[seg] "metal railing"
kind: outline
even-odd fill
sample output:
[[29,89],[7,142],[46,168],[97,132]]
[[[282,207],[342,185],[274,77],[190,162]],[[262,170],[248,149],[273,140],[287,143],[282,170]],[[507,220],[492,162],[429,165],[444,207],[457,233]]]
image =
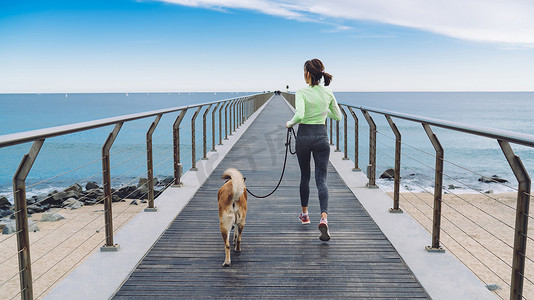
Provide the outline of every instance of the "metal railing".
[[[520,158],[514,152],[509,143],[521,145],[534,148],[534,135],[520,133],[424,117],[362,106],[339,103],[343,117],[341,121],[326,121],[326,125],[330,124],[330,143],[336,147],[337,152],[340,148],[339,122],[344,122],[343,131],[344,155],[343,159],[348,159],[348,127],[349,119],[345,110],[349,111],[354,122],[354,171],[359,171],[358,160],[359,145],[358,136],[358,118],[355,112],[359,110],[369,125],[369,155],[366,175],[368,179],[367,188],[376,188],[377,130],[372,114],[384,116],[395,137],[394,158],[395,163],[394,174],[393,206],[389,212],[396,213],[402,212],[399,206],[401,155],[401,133],[393,119],[399,119],[419,123],[428,137],[435,151],[434,182],[432,228],[431,232],[432,238],[430,246],[425,246],[428,252],[445,252],[440,243],[442,211],[444,149],[431,127],[436,127],[477,136],[489,138],[497,141],[504,155],[518,182],[514,232],[513,253],[510,287],[510,299],[522,299],[526,297],[523,291],[524,280],[531,282],[525,275],[525,264],[527,260],[533,262],[526,255],[528,239],[532,239],[527,235],[531,186],[531,181],[527,171]],[[294,94],[283,94],[287,101],[294,107],[295,103]]]
[[114,229],[113,227],[110,150],[123,125],[131,121],[148,118],[155,117],[146,134],[146,160],[148,180],[148,205],[145,211],[157,211],[154,202],[154,184],[152,136],[163,115],[179,112],[172,127],[173,139],[173,152],[174,186],[180,186],[183,169],[181,162],[180,147],[180,125],[187,111],[195,109],[191,122],[192,171],[196,171],[196,119],[199,113],[204,110],[202,121],[203,146],[203,154],[202,159],[207,159],[207,153],[208,149],[207,140],[208,133],[206,127],[208,113],[213,106],[211,113],[212,131],[212,151],[215,151],[216,135],[215,128],[217,109],[219,113],[219,144],[222,144],[222,135],[226,139],[256,111],[270,99],[273,93],[263,93],[242,97],[229,99],[207,103],[158,110],[109,118],[6,135],[0,136],[0,148],[26,143],[33,142],[30,150],[23,158],[13,178],[13,188],[19,268],[20,292],[22,299],[33,299],[33,288],[30,251],[29,231],[26,192],[26,179],[46,139],[53,137],[114,125],[113,129],[102,147],[102,169],[104,194],[105,244],[101,247],[101,251],[119,251],[119,245],[115,244],[113,238]]

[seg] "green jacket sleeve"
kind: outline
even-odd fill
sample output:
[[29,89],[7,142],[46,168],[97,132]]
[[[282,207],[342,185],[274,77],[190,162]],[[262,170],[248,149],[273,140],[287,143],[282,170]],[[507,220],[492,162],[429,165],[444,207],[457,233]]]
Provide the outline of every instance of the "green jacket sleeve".
[[291,126],[301,122],[304,116],[305,110],[305,105],[304,100],[302,95],[298,90],[295,95],[295,114],[290,122],[291,122]]
[[327,115],[328,117],[336,120],[337,121],[341,120],[342,116],[339,106],[334,96],[332,95],[330,96],[332,97],[331,101],[329,105],[329,110]]

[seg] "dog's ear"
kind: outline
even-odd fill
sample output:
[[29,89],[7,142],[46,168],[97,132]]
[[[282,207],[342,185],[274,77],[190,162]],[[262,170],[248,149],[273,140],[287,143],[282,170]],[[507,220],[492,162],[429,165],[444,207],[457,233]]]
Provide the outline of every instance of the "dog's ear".
[[245,178],[244,176],[243,181],[246,182],[246,177]]

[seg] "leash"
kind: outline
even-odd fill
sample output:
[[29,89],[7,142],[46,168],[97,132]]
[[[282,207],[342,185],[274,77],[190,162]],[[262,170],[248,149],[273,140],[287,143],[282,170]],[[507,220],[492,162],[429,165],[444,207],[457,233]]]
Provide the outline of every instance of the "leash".
[[274,189],[273,191],[272,191],[268,194],[264,196],[258,196],[254,194],[247,188],[247,192],[251,195],[256,198],[266,198],[273,194],[278,188],[280,185],[283,178],[286,167],[288,152],[292,154],[292,155],[296,154],[296,147],[294,153],[291,149],[291,136],[294,136],[296,141],[296,135],[292,127],[289,127],[286,136],[286,141],[285,146],[286,148],[284,162],[282,172],[278,183]]

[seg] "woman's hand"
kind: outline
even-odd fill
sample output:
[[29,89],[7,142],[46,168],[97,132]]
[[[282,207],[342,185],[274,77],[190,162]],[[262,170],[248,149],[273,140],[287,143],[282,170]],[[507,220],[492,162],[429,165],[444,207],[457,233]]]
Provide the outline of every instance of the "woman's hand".
[[286,124],[286,128],[290,128],[294,125],[291,121],[287,121]]

